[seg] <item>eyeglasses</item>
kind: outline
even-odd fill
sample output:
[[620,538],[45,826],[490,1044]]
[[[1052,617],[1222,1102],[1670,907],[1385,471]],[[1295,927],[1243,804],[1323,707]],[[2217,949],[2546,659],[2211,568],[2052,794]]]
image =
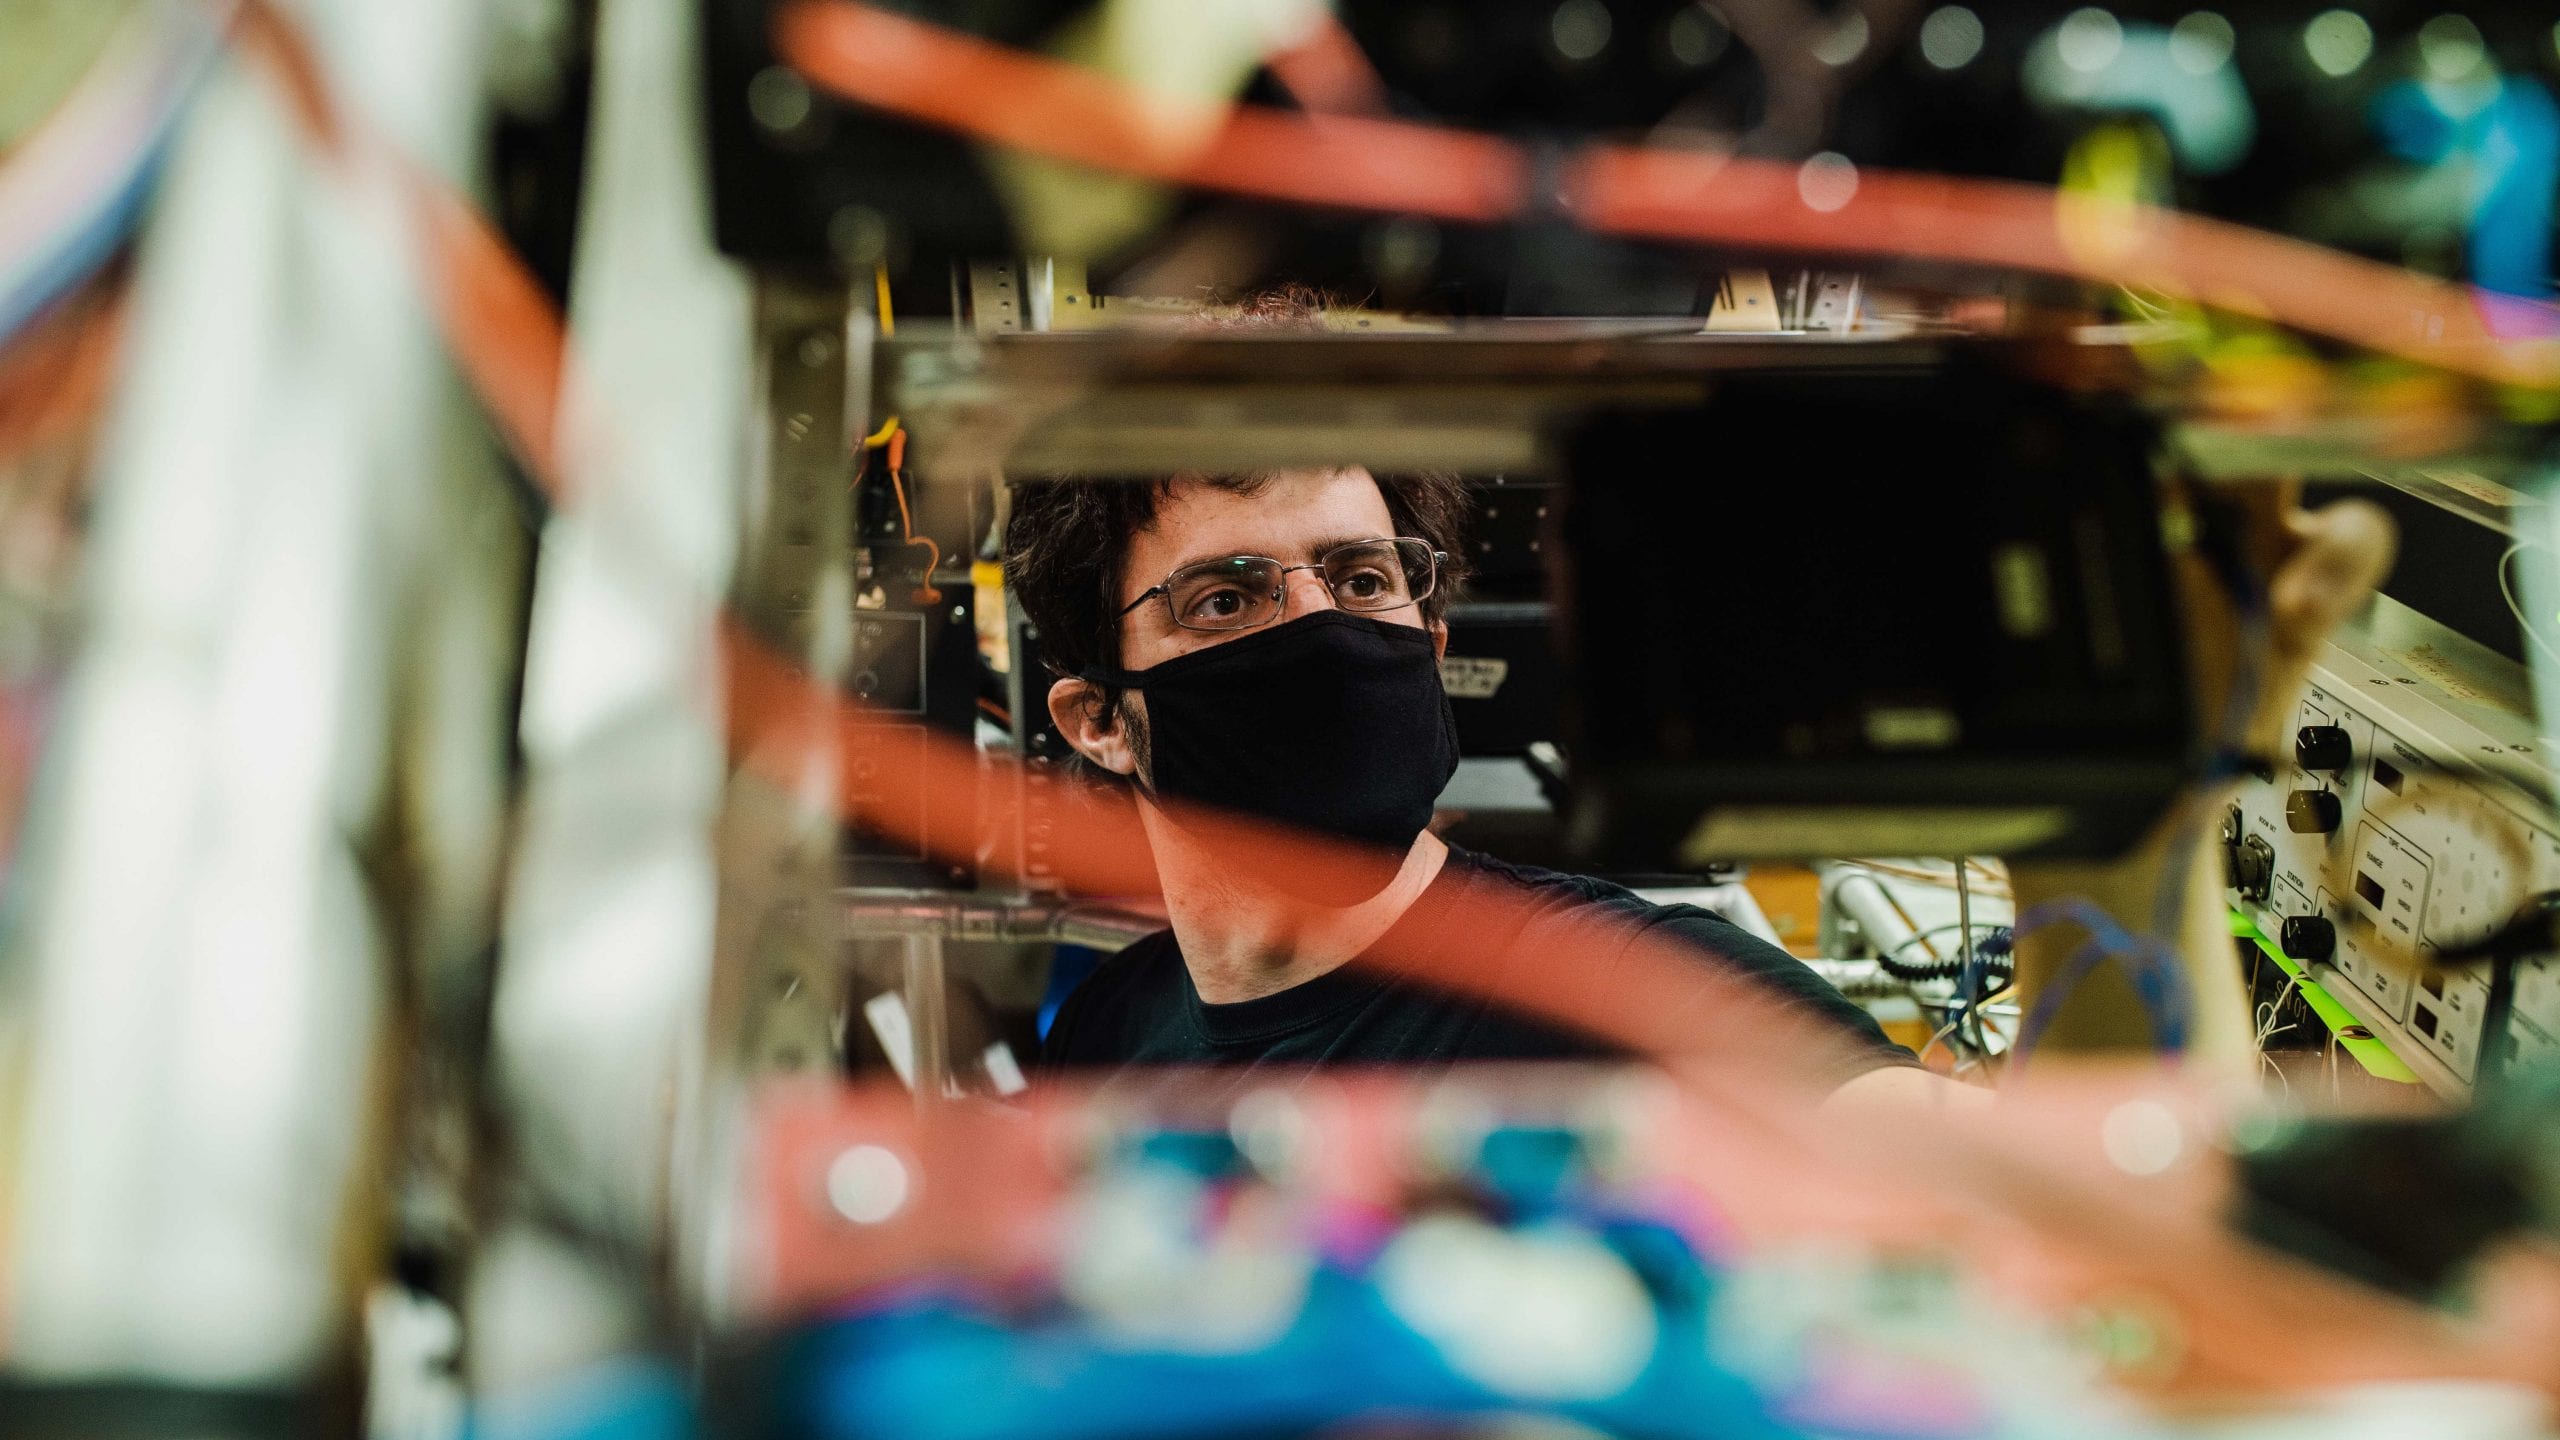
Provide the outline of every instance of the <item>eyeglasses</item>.
[[1273,622],[1285,612],[1286,576],[1301,570],[1320,571],[1336,606],[1349,612],[1378,613],[1413,605],[1433,593],[1439,566],[1448,557],[1422,540],[1409,538],[1384,538],[1349,542],[1327,549],[1312,564],[1289,566],[1267,556],[1237,555],[1183,567],[1133,600],[1119,613],[1123,618],[1151,599],[1163,596],[1173,623],[1184,629],[1217,632],[1243,631]]

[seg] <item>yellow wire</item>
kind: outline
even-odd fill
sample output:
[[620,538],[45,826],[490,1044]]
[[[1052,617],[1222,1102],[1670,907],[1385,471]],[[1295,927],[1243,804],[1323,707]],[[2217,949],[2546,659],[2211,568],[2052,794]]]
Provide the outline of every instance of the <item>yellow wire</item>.
[[[888,273],[884,263],[875,267],[875,282],[877,309],[881,332],[885,336],[894,335],[894,319]],[[899,418],[892,414],[879,429],[863,441],[864,448],[875,448],[886,444],[899,428]]]

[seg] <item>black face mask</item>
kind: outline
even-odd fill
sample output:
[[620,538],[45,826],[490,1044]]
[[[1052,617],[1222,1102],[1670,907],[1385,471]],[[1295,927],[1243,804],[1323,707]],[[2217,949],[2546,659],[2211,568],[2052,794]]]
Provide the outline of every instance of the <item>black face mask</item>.
[[[1149,779],[1155,792],[1402,854],[1422,832],[1458,762],[1454,720],[1440,678],[1430,631],[1328,609],[1138,671],[1095,670],[1083,678],[1145,692]],[[1319,905],[1348,906],[1377,893],[1395,873],[1389,867],[1362,893],[1346,894],[1347,886],[1299,896]]]

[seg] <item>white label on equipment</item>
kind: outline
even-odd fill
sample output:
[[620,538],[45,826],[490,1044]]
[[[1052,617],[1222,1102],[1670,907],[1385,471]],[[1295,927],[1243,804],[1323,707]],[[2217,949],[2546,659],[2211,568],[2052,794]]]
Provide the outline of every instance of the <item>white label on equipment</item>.
[[913,1055],[913,1038],[910,1018],[901,996],[895,992],[883,992],[865,1003],[864,1012],[899,1078],[911,1091],[914,1086]]
[[1027,1081],[1008,1044],[1000,1040],[986,1047],[982,1055],[983,1065],[999,1096],[1012,1096],[1027,1089]]
[[1506,659],[1450,655],[1440,659],[1440,671],[1445,692],[1453,699],[1488,700],[1493,698],[1507,676],[1509,665]]

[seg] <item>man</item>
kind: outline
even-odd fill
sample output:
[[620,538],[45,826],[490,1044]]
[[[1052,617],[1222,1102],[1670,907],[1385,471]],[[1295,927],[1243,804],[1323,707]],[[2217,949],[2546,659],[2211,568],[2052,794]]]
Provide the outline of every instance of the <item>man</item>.
[[[1920,1094],[1944,1087],[1800,961],[1703,909],[1655,905],[1608,883],[1515,865],[1449,847],[1426,829],[1434,800],[1456,766],[1455,738],[1436,665],[1447,640],[1443,609],[1458,579],[1466,492],[1453,480],[1427,476],[1385,483],[1358,469],[1144,482],[1041,482],[1017,488],[1006,533],[1006,577],[1058,673],[1047,700],[1058,730],[1085,760],[1133,785],[1172,924],[1111,957],[1061,1007],[1043,1053],[1052,1066],[1404,1063],[1595,1057],[1608,1053],[1583,1037],[1477,999],[1424,987],[1355,963],[1366,950],[1458,944],[1451,920],[1506,887],[1532,911],[1500,944],[1451,958],[1476,974],[1534,965],[1566,970],[1577,985],[1609,987],[1634,934],[1672,940],[1710,971],[1742,977],[1844,1041],[1824,1063],[1827,1079],[1864,1090]],[[1370,847],[1383,858],[1374,876],[1316,887],[1175,817],[1184,801]],[[1686,1024],[1717,1025],[1710,986]]]

